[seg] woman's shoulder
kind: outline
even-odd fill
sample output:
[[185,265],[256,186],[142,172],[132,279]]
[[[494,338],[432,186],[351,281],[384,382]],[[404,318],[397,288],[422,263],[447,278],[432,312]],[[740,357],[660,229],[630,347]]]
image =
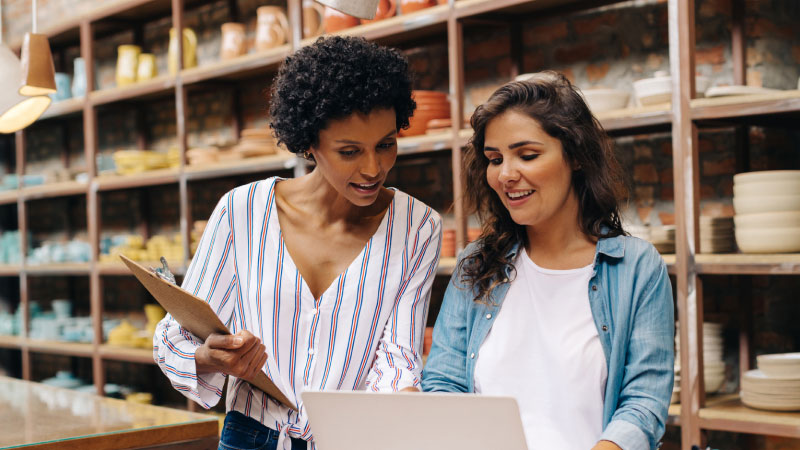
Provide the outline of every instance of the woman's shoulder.
[[627,235],[622,235],[607,239],[615,241],[611,245],[619,246],[622,250],[621,254],[623,264],[635,267],[639,270],[650,268],[654,270],[659,269],[666,264],[662,256],[651,243],[641,238]]
[[252,199],[257,197],[266,193],[271,193],[277,181],[282,179],[278,177],[270,177],[265,179],[255,181],[235,187],[222,196],[222,200],[234,201],[238,202],[243,201],[252,201]]

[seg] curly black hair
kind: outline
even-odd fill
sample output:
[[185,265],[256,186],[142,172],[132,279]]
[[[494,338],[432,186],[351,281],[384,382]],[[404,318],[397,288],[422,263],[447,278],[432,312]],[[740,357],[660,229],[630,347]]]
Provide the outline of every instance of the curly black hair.
[[407,59],[399,51],[379,46],[362,38],[333,36],[320,38],[313,44],[303,48],[286,58],[280,68],[271,90],[270,108],[271,126],[279,142],[285,145],[292,153],[302,153],[318,145],[319,132],[326,127],[329,121],[345,117],[355,112],[367,114],[377,108],[394,108],[398,130],[409,127],[409,118],[417,105],[411,97],[412,78],[409,72]]

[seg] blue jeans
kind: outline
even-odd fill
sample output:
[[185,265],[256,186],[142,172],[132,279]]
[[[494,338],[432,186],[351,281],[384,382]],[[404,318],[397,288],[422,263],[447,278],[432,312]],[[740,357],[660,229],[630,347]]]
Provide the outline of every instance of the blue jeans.
[[[271,429],[262,424],[258,421],[247,416],[237,411],[231,411],[227,413],[220,439],[218,450],[276,450],[279,432]],[[292,450],[307,450],[307,442],[301,439],[291,438],[291,446]]]

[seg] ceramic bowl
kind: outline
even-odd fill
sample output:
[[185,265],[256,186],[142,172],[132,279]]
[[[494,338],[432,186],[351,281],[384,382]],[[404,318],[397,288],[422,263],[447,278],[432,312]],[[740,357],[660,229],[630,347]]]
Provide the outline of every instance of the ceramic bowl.
[[586,89],[580,91],[590,110],[595,114],[601,112],[622,109],[626,107],[628,103],[630,95],[627,91],[612,89],[605,89],[597,88],[595,89]]
[[764,227],[773,228],[783,228],[800,227],[800,211],[782,211],[780,212],[772,212],[753,214],[742,214],[734,216],[735,225],[737,229],[759,229]]
[[741,185],[747,183],[772,182],[790,180],[800,180],[800,170],[772,170],[768,171],[758,171],[741,173],[734,175],[734,185]]
[[800,227],[795,227],[791,228],[772,228],[750,229],[736,229],[736,239],[738,246],[743,253],[781,253],[800,252]]
[[800,211],[800,195],[788,195],[758,196],[733,196],[733,202],[734,208],[737,215],[787,211]]
[[734,196],[753,196],[760,195],[764,196],[779,195],[800,195],[800,176],[796,179],[788,180],[762,181],[738,184],[734,183],[733,190]]
[[[638,103],[643,106],[667,103],[671,101],[672,89],[672,82],[671,77],[667,71],[657,71],[653,77],[632,82]],[[695,88],[697,93],[697,97],[703,97],[705,92],[708,88],[710,81],[706,76],[697,75],[695,81]]]

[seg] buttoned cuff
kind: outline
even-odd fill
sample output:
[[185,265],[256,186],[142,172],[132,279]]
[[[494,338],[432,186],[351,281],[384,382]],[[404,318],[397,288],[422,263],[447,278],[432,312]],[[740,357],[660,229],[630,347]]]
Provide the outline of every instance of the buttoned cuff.
[[600,439],[603,440],[611,441],[624,450],[650,450],[650,446],[649,439],[645,432],[635,425],[622,419],[618,419],[610,422],[602,434]]

